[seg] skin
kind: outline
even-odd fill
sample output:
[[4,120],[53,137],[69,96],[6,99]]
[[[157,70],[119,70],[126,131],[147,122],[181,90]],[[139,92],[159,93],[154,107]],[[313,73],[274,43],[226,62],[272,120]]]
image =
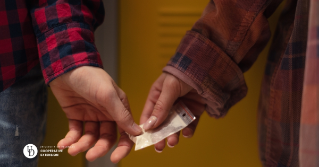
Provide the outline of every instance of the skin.
[[[157,127],[165,120],[168,115],[169,111],[177,100],[182,100],[184,103],[196,117],[196,120],[182,130],[183,137],[189,138],[193,136],[197,125],[200,118],[205,109],[205,100],[190,86],[184,82],[174,76],[167,73],[162,73],[158,78],[153,84],[149,92],[142,114],[140,118],[140,124],[149,122],[150,116],[155,116],[157,119],[152,127],[147,130],[153,129]],[[179,140],[179,136],[180,132],[167,137],[167,145],[171,148],[178,144]],[[156,144],[155,145],[155,150],[160,153],[165,147],[165,140],[163,140]]]
[[113,163],[117,163],[129,153],[134,143],[130,140],[125,132],[134,135],[140,135],[142,132],[141,128],[135,123],[131,114],[129,103],[125,93],[118,87],[110,76],[102,69],[96,67],[84,66],[75,69],[58,77],[50,83],[51,89],[69,120],[69,130],[64,139],[60,140],[57,146],[61,149],[69,147],[68,152],[70,155],[74,156],[81,152],[88,150],[86,155],[86,159],[93,162],[96,158],[104,156],[112,147],[116,143],[117,137],[117,129],[121,135],[117,147],[113,152],[111,156],[111,160]]
[[[58,148],[62,149],[67,148],[70,155],[74,156],[81,152],[88,150],[85,158],[89,161],[94,161],[96,158],[104,156],[112,147],[116,143],[117,137],[117,129],[121,135],[117,147],[113,152],[111,156],[111,162],[116,163],[128,155],[134,144],[128,137],[127,132],[135,136],[140,135],[142,131],[139,126],[135,123],[132,117],[128,100],[124,92],[118,87],[110,76],[103,70],[99,68],[88,66],[84,66],[75,69],[57,78],[50,83],[51,89],[69,120],[69,131],[64,138],[59,141]],[[205,108],[205,103],[203,98],[191,87],[182,81],[170,74],[163,73],[154,83],[151,88],[140,119],[140,124],[145,123],[151,116],[155,116],[157,119],[153,126],[148,129],[153,129],[160,125],[166,118],[170,109],[176,100],[182,100],[193,113],[197,119],[193,122],[182,131],[183,136],[189,138],[193,136],[200,117]],[[178,144],[180,132],[172,135],[167,138],[167,143],[169,147],[173,147]],[[154,145],[157,152],[162,152],[165,146],[165,140]]]

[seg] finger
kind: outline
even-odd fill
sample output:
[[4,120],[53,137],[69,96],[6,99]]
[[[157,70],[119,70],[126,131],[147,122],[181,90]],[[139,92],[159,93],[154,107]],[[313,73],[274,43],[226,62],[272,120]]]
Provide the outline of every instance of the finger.
[[130,111],[129,104],[127,98],[125,94],[122,90],[118,88],[116,84],[113,82],[114,91],[109,91],[106,95],[105,100],[102,104],[107,110],[114,120],[116,121],[117,125],[130,134],[136,136],[141,134],[142,133],[142,129],[134,122],[132,115]]
[[205,102],[197,100],[195,103],[194,96],[190,95],[193,93],[191,93],[183,97],[182,100],[183,101],[185,105],[186,104],[189,109],[194,115],[196,118],[192,123],[185,128],[183,129],[182,134],[185,138],[189,138],[193,136],[195,132],[197,126],[201,116],[205,109],[205,105],[204,104]]
[[59,149],[63,149],[70,146],[71,145],[79,140],[82,134],[82,122],[80,121],[74,120],[70,120],[69,118],[69,131],[65,137],[58,142],[57,146]]
[[100,135],[98,140],[94,147],[90,148],[86,155],[86,159],[89,161],[93,161],[100,157],[104,156],[112,147],[115,144],[117,137],[116,125],[115,122],[101,122],[100,125]]
[[75,143],[68,149],[68,153],[73,156],[77,155],[78,153],[83,152],[87,150],[92,146],[94,145],[94,144],[97,140],[99,133],[99,126],[98,122],[86,122],[85,125],[85,134],[81,137],[79,141]]
[[165,147],[165,140],[166,139],[162,140],[154,145],[155,149],[156,152],[161,153]]
[[140,118],[140,124],[144,124],[150,117],[151,115],[155,105],[161,93],[163,85],[164,79],[165,81],[166,74],[163,74],[155,81],[150,90],[145,104]]
[[[154,98],[153,95],[148,95],[153,97],[148,97],[145,103],[144,108],[140,117],[140,124],[143,124],[150,118],[155,105],[156,104],[152,102],[149,98]],[[156,93],[161,94],[158,92],[153,92]]]
[[194,134],[200,118],[200,116],[197,116],[195,120],[185,128],[182,130],[182,135],[186,138],[191,138]]
[[134,144],[132,140],[130,140],[128,136],[124,131],[123,129],[119,128],[118,127],[121,136],[118,143],[117,147],[113,152],[110,159],[111,159],[112,162],[116,164],[117,163],[122,159],[128,155]]
[[124,106],[127,110],[131,111],[128,99],[124,91],[118,87],[114,81],[112,81],[112,83],[118,95],[118,96],[122,102]]
[[153,110],[156,102],[158,99],[160,95],[160,91],[158,89],[154,88],[151,89],[145,104],[144,107],[143,111],[140,118],[140,124],[144,124],[151,116]]
[[161,124],[166,118],[172,106],[177,99],[180,95],[180,85],[178,79],[168,74],[164,81],[162,91],[154,107],[154,109],[152,113],[150,118],[145,122],[144,127],[143,125],[144,130],[147,130],[155,128]]
[[179,137],[180,131],[178,132],[173,134],[167,137],[167,143],[168,147],[172,148],[177,145],[179,141]]

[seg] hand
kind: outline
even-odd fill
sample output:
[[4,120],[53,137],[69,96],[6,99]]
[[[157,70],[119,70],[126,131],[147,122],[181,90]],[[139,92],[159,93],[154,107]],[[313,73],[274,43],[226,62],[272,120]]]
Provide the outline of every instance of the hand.
[[[184,137],[188,138],[192,137],[194,133],[200,117],[205,109],[205,102],[203,98],[190,86],[184,82],[170,74],[164,73],[153,83],[151,88],[144,107],[140,120],[140,124],[145,123],[143,127],[146,131],[147,130],[155,128],[161,124],[166,118],[175,101],[178,99],[182,100],[184,103],[196,117],[195,121],[182,130],[182,133]],[[167,145],[171,148],[178,144],[179,138],[179,132],[168,137],[167,138]],[[161,153],[165,146],[165,140],[163,140],[156,144],[155,145],[155,150]]]
[[[133,135],[138,135],[142,133],[141,129],[134,121],[130,111],[130,107],[125,93],[119,88],[108,74],[102,69],[96,67],[84,66],[75,69],[58,77],[50,83],[51,89],[69,120],[69,131],[65,137],[58,144],[58,148],[62,148],[69,147],[68,151],[70,155],[74,156],[79,153],[90,149],[86,155],[87,160],[92,161],[104,155],[110,150],[117,140],[117,133],[116,129],[117,125],[121,136],[117,147],[111,155],[111,160],[113,163],[117,163],[129,153],[134,143],[129,139],[125,131]],[[84,134],[82,137],[83,126],[85,122]],[[94,144],[96,145],[92,148],[91,148]]]

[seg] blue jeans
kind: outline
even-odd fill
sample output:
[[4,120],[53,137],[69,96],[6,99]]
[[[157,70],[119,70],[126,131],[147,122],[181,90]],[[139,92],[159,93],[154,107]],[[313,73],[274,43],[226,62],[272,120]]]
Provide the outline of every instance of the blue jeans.
[[45,134],[47,103],[47,89],[43,79],[40,66],[39,65],[34,68],[26,75],[13,85],[0,93],[0,167],[36,167],[38,161],[39,154],[35,157],[29,160],[23,153],[23,148],[28,144],[34,144],[38,149],[44,138]]

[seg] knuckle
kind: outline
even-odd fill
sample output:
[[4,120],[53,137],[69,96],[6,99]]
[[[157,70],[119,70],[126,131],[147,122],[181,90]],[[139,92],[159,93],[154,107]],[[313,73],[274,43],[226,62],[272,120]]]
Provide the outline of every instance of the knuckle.
[[84,134],[89,135],[96,136],[98,133],[96,131],[88,130],[84,132],[86,133]]
[[123,93],[120,98],[120,99],[122,102],[123,103],[129,102],[128,101],[128,99],[125,93]]
[[122,92],[122,97],[120,98],[124,99],[127,99],[127,97],[126,93]]
[[119,94],[120,94],[122,98],[126,98],[126,94],[123,90],[119,88]]
[[81,127],[73,126],[71,127],[69,127],[69,131],[71,131],[78,132],[78,133],[82,132],[82,131]]
[[100,138],[106,139],[110,141],[113,141],[117,139],[117,135],[116,134],[104,133],[102,134],[100,134]]
[[126,98],[121,99],[122,104],[123,104],[127,111],[124,112],[130,112],[130,107],[129,103],[128,98],[124,97]]
[[161,86],[157,83],[156,82],[154,83],[153,84],[150,89],[149,91],[156,91],[161,90]]
[[154,107],[154,111],[160,112],[164,112],[164,103],[160,100],[158,100],[155,105]]
[[170,94],[180,96],[181,88],[179,81],[175,78],[170,77],[166,79],[163,85],[163,87],[165,87]]
[[179,84],[178,80],[174,77],[166,77],[164,84],[165,85],[174,86],[178,86]]
[[129,120],[131,116],[129,111],[127,110],[129,109],[124,108],[120,113],[118,117],[116,118],[116,122],[120,122],[124,123],[128,121]]

